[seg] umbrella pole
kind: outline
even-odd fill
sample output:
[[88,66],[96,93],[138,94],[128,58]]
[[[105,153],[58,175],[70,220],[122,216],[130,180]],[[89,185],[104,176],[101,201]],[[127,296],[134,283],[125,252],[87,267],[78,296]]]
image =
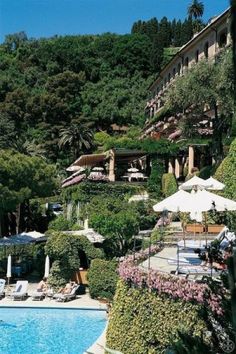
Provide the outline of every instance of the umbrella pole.
[[205,221],[205,236],[206,248],[207,246],[207,238],[208,234],[207,221],[207,214],[205,211],[204,215],[205,213],[205,219],[204,217]]
[[9,293],[10,289],[10,277],[8,277],[7,280],[7,290]]
[[151,258],[151,236],[150,234],[149,241],[149,248],[148,255],[149,253],[148,260],[148,270],[150,270],[151,265],[151,261],[150,256]]
[[186,239],[185,230],[185,226],[183,223],[183,232],[184,244],[184,248],[186,248]]
[[176,273],[178,276],[179,272],[179,247],[177,243],[177,269]]
[[133,258],[135,262],[135,258],[136,244],[136,237],[134,234],[133,238],[134,236],[133,250]]

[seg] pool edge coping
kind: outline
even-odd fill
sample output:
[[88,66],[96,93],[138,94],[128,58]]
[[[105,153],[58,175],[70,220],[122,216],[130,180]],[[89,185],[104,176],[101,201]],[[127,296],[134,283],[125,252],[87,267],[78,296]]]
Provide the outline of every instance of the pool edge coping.
[[106,339],[106,335],[108,327],[108,324],[109,320],[107,320],[106,326],[101,334],[96,340],[83,354],[104,354],[105,352]]
[[54,309],[71,310],[89,310],[102,311],[106,311],[106,307],[90,307],[92,306],[85,307],[87,306],[81,307],[76,307],[62,306],[64,307],[56,306],[43,306],[27,305],[23,306],[25,305],[18,306],[20,305],[16,305],[2,304],[4,305],[0,305],[0,309],[3,308],[21,308],[40,309]]

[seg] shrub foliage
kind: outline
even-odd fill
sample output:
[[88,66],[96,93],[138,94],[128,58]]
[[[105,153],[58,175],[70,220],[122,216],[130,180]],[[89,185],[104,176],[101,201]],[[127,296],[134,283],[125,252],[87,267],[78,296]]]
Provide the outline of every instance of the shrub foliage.
[[90,294],[92,298],[105,298],[111,300],[115,294],[116,284],[118,279],[117,268],[117,262],[113,261],[108,261],[100,259],[95,259],[91,261],[91,266],[88,273],[89,287]]
[[228,198],[232,198],[232,199],[236,200],[236,177],[235,173],[236,169],[236,139],[234,139],[234,140],[231,144],[229,152],[225,159],[222,162],[216,171],[215,176],[213,176],[221,182],[225,184],[225,188],[223,191],[223,195]]
[[99,249],[95,248],[93,244],[84,236],[70,235],[58,232],[51,232],[48,238],[45,248],[45,252],[49,255],[51,260],[53,261],[50,273],[49,280],[50,285],[57,287],[65,284],[74,274],[74,272],[78,270],[80,266],[80,257],[85,253],[88,263],[93,259],[103,256],[103,252]]
[[167,197],[173,194],[177,191],[178,188],[176,179],[174,175],[175,174],[169,173],[164,173],[162,177],[162,193],[163,193],[165,197]]
[[194,336],[201,337],[206,329],[204,322],[199,316],[200,306],[180,300],[175,300],[161,297],[155,293],[144,289],[131,288],[122,281],[119,280],[113,306],[111,312],[107,335],[107,347],[116,349],[126,354],[147,354],[160,354],[164,353],[173,337],[178,340],[178,330],[185,329],[192,332]]

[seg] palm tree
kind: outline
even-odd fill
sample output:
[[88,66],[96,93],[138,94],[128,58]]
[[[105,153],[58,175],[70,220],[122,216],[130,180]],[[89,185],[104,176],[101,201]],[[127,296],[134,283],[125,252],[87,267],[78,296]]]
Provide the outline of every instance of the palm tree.
[[34,139],[32,140],[31,141],[19,136],[11,145],[10,147],[14,149],[23,154],[33,157],[33,156],[40,157],[44,159],[46,159],[46,151],[41,144],[37,144]]
[[74,160],[75,159],[77,158],[79,153],[83,151],[88,151],[93,145],[93,134],[92,132],[87,125],[84,125],[72,122],[72,124],[68,127],[60,129],[60,133],[59,148],[69,147],[72,151],[73,155]]
[[193,0],[191,4],[188,7],[188,14],[191,19],[194,18],[195,20],[201,18],[204,12],[204,4],[201,2],[197,0]]

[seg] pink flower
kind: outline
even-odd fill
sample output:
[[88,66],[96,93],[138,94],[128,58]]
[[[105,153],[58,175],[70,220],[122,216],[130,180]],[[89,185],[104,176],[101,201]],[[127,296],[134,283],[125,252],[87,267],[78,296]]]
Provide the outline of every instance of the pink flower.
[[[185,301],[195,302],[208,307],[216,314],[220,315],[224,312],[221,305],[223,296],[226,291],[223,287],[219,287],[217,294],[213,293],[207,284],[203,283],[196,283],[191,281],[174,275],[162,273],[158,271],[151,269],[149,271],[141,269],[138,264],[149,256],[149,249],[141,251],[135,255],[135,261],[133,256],[128,256],[119,264],[118,271],[119,275],[124,281],[129,282],[131,281],[134,285],[139,287],[146,286],[148,289],[157,291],[158,294],[169,296],[174,299],[181,299]],[[160,251],[160,246],[152,246],[150,250],[152,255]]]

